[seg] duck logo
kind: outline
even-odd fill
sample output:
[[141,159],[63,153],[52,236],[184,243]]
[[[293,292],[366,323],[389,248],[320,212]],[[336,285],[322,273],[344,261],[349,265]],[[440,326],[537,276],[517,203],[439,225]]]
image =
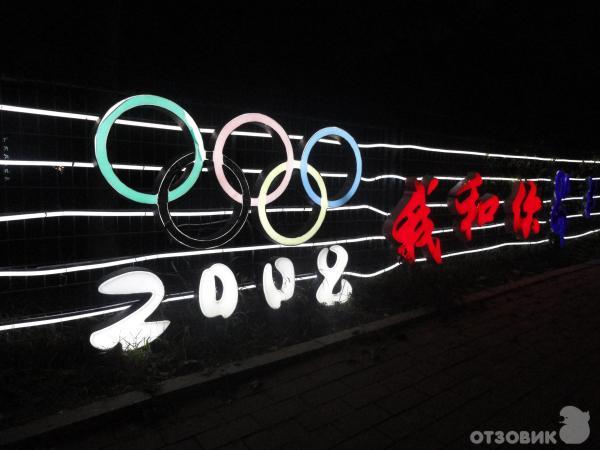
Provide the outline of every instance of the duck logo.
[[559,432],[560,439],[566,444],[580,444],[586,441],[590,434],[589,422],[590,418],[589,412],[582,412],[579,408],[572,406],[566,406],[561,409],[559,414],[563,417],[562,426]]

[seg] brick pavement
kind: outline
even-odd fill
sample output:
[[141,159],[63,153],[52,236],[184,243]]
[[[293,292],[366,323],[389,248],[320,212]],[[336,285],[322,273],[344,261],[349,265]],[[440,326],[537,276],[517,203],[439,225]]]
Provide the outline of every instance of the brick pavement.
[[445,318],[431,318],[393,329],[371,338],[356,341],[275,370],[270,373],[221,388],[212,393],[191,394],[143,417],[120,419],[91,430],[68,433],[51,445],[58,448],[155,449],[295,449],[464,448],[469,446],[469,433],[474,430],[559,430],[559,410],[567,404],[590,412],[592,433],[586,444],[571,448],[599,448],[600,394],[597,388],[600,376],[600,267],[592,267],[472,305]]

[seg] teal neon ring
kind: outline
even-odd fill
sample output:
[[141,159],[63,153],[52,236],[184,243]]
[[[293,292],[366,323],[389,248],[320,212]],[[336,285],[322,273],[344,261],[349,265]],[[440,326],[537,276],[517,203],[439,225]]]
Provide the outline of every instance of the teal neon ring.
[[123,196],[137,203],[150,204],[157,204],[158,195],[140,192],[128,186],[119,179],[112,167],[107,154],[107,141],[110,130],[113,125],[122,114],[131,109],[141,106],[149,106],[164,109],[173,115],[186,126],[192,137],[196,155],[190,175],[179,185],[168,193],[168,201],[176,200],[187,193],[199,178],[206,155],[201,134],[193,118],[180,106],[174,102],[162,97],[151,95],[137,95],[122,100],[111,107],[103,117],[98,124],[94,140],[96,162],[102,174],[113,189]]
[[328,136],[339,136],[348,142],[352,148],[356,164],[356,169],[354,178],[350,186],[346,186],[348,189],[344,195],[337,199],[329,199],[329,207],[333,208],[342,206],[350,200],[357,190],[361,180],[362,168],[362,159],[359,147],[355,140],[349,133],[342,129],[337,127],[327,127],[316,132],[307,142],[301,155],[300,168],[301,181],[306,192],[314,203],[320,204],[321,199],[311,186],[308,179],[308,160],[311,152],[315,144],[321,139]]

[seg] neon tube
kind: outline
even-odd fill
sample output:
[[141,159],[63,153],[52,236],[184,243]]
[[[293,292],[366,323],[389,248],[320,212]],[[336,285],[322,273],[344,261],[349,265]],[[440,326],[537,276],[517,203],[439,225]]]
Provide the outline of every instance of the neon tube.
[[[69,273],[113,267],[161,259],[175,258],[201,255],[227,253],[234,253],[258,250],[266,250],[282,248],[286,248],[286,246],[279,244],[267,244],[254,246],[223,248],[177,252],[164,253],[121,259],[113,261],[98,263],[86,264],[74,266],[70,265],[51,269],[0,271],[0,277],[15,277],[42,276]],[[384,236],[364,236],[366,237],[350,238],[340,240],[326,241],[311,243],[303,243],[293,248],[312,247],[318,247],[344,243],[348,244],[378,240],[385,240]]]
[[[22,328],[53,324],[82,319],[103,315],[110,314],[127,309],[129,305],[125,306],[120,306],[108,309],[94,310],[69,316],[58,314],[49,319],[41,318],[31,321],[18,322],[11,324],[0,325],[0,331],[4,331]],[[509,246],[537,245],[550,242],[548,238],[543,240],[528,242],[509,242],[482,248],[450,253],[442,256],[442,258],[448,258],[468,254],[490,251]],[[403,263],[397,262],[392,265],[371,273],[363,273],[347,271],[342,275],[364,278],[370,278],[375,277],[394,269]],[[167,298],[162,302],[165,303],[184,300],[189,300],[195,298],[195,294],[185,294]],[[595,229],[578,235],[566,236],[565,239],[576,239],[600,232],[600,229]],[[303,281],[317,278],[317,274],[296,277],[295,281]],[[257,285],[240,286],[239,290],[255,289]],[[425,262],[426,258],[417,258],[414,262]],[[55,317],[59,315],[63,317]]]
[[[129,258],[109,262],[74,266],[69,265],[65,267],[52,269],[5,271],[0,271],[0,277],[9,277],[42,276],[51,275],[89,270],[93,270],[141,262],[159,259],[173,258],[211,254],[226,253],[232,253],[259,250],[266,250],[287,247],[279,244],[270,244],[254,246],[210,249],[204,250],[165,253]],[[317,247],[336,244],[349,243],[356,243],[377,240],[385,240],[384,236],[367,236],[363,237],[353,238],[312,243],[303,243],[296,247]],[[472,230],[490,229],[504,226],[503,222],[476,227]],[[450,228],[434,230],[433,234],[448,233],[454,230]],[[569,218],[580,218],[580,214],[566,216]],[[600,211],[592,214],[593,216],[600,215]],[[545,221],[540,221],[540,224],[545,224]],[[353,208],[351,207],[342,207],[338,209],[347,208]]]
[[[155,211],[86,211],[72,210],[70,211],[55,211],[32,213],[15,214],[0,216],[0,223],[13,221],[35,219],[61,217],[154,217]],[[232,210],[220,210],[218,211],[183,211],[170,213],[173,217],[208,217],[228,215],[232,215]],[[351,205],[334,208],[327,210],[330,211],[359,210],[364,209],[372,211],[383,216],[388,216],[388,213],[377,208],[364,204],[366,205]],[[283,207],[281,208],[267,208],[266,213],[296,212],[312,212],[312,207]]]
[[[384,143],[371,143],[367,144],[358,144],[358,147],[368,149],[376,148],[399,149],[397,150],[409,149],[427,152],[451,154],[466,155],[494,158],[525,160],[532,160],[544,162],[569,163],[580,164],[600,164],[599,160],[580,160],[560,158],[553,158],[533,156],[492,153],[488,153],[477,151],[446,149],[414,145],[403,145]],[[0,111],[39,115],[90,121],[97,121],[99,116],[56,111],[0,104]],[[181,131],[180,127],[169,125],[138,121],[131,121],[119,122],[120,119],[115,122],[124,125],[128,125],[152,128],[175,130]],[[319,142],[331,144],[340,145],[340,142],[328,139],[320,139]],[[200,132],[211,134],[216,131],[211,128],[200,128]],[[253,133],[252,136],[271,138],[271,135],[266,133]],[[297,135],[289,135],[290,139],[300,140],[304,137]],[[235,135],[239,133],[246,135],[251,132],[243,132],[235,131],[230,134]]]
[[[0,165],[21,166],[73,167],[90,168],[94,168],[94,163],[80,162],[32,160],[0,160]],[[158,171],[162,170],[162,166],[147,166],[141,165],[119,164],[116,163],[112,165],[113,169],[147,171]],[[395,174],[384,174],[371,177],[360,177],[361,181],[368,182],[372,182],[384,179],[397,179],[405,181],[407,177]],[[523,178],[500,177],[488,176],[481,178],[485,181],[503,181],[512,182],[521,180]],[[443,181],[461,181],[465,176],[454,176],[436,175],[433,177]],[[324,178],[344,178],[349,175],[345,173],[324,172],[320,174]],[[245,168],[241,170],[245,173],[261,174],[261,169]],[[553,180],[546,178],[526,178],[531,181],[542,182],[553,182]],[[571,181],[578,181],[585,182],[586,178],[571,178]],[[202,172],[207,172],[209,169],[203,168]],[[600,181],[600,177],[592,179]],[[416,179],[422,180],[423,176]]]
[[[0,165],[15,166],[63,167],[67,167],[94,168],[94,163],[80,162],[54,161],[18,160],[0,160]],[[152,171],[158,171],[162,170],[162,166],[151,166],[124,164],[110,164],[114,169],[123,170]],[[361,177],[360,180],[366,182],[373,182],[385,179],[396,179],[406,181],[407,177],[395,174],[384,174],[371,177]],[[501,181],[512,182],[521,180],[521,178],[501,177],[488,176],[481,178],[485,181]],[[433,177],[442,181],[461,181],[465,176],[455,176],[437,175]],[[324,178],[345,178],[349,175],[345,173],[324,172],[320,174]],[[262,173],[260,169],[245,168],[241,171],[245,173],[258,174]],[[553,180],[546,178],[527,178],[528,180],[538,182],[553,182]],[[586,178],[571,178],[571,181],[581,182],[585,182]],[[201,172],[208,172],[208,169],[203,168]],[[593,178],[593,180],[600,180],[600,178]],[[416,179],[422,180],[423,176]]]

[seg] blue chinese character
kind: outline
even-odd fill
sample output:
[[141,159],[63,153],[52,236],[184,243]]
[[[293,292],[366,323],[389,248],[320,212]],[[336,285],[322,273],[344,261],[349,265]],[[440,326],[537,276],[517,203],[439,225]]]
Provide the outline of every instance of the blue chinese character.
[[584,206],[583,217],[587,219],[591,218],[592,211],[595,205],[595,201],[594,197],[596,184],[592,177],[588,176],[586,179],[587,184],[587,188],[586,192],[584,196]]
[[561,201],[569,194],[570,188],[570,180],[569,175],[561,170],[558,170],[555,177],[555,188],[550,215],[550,224],[552,232],[559,237],[559,242],[561,247],[564,247],[566,231],[567,229],[567,220],[565,208]]

